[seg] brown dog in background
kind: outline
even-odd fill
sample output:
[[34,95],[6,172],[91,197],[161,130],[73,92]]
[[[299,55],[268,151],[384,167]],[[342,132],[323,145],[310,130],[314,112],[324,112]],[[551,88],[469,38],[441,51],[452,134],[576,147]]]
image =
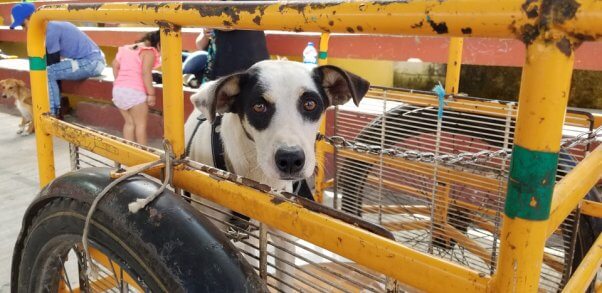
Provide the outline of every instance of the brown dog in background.
[[21,114],[22,118],[17,134],[20,134],[24,136],[28,135],[34,132],[34,125],[32,119],[33,117],[31,92],[29,88],[27,88],[25,82],[15,79],[6,79],[0,81],[1,98],[15,98],[15,104]]

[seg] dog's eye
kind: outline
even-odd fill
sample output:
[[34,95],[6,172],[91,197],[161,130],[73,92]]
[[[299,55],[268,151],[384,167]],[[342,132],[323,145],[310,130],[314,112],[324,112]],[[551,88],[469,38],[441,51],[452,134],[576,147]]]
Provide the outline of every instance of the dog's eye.
[[316,109],[317,105],[317,103],[313,100],[308,100],[303,103],[303,108],[307,111],[312,111]]
[[265,104],[261,103],[258,103],[253,105],[253,110],[258,113],[263,113],[267,111],[267,108]]

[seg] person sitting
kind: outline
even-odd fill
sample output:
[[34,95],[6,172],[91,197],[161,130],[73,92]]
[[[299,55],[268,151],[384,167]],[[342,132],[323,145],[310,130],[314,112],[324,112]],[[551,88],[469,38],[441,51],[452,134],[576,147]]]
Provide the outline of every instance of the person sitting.
[[[47,60],[55,59],[61,61],[47,66],[48,83],[51,115],[59,116],[61,105],[60,96],[60,92],[58,84],[58,80],[82,80],[91,77],[100,76],[106,65],[105,57],[100,49],[89,37],[70,22],[56,21],[49,21],[46,30],[46,42]],[[10,30],[20,26],[26,30],[30,19],[35,11],[35,6],[30,3],[20,3],[13,6],[11,12],[14,21],[10,26]]]
[[200,50],[189,54],[184,54],[185,60],[183,64],[183,73],[193,75],[193,78],[188,78],[185,82],[186,85],[196,88],[203,82],[216,79],[222,76],[245,70],[260,61],[269,59],[265,35],[263,31],[235,30],[223,30],[203,29],[195,41],[196,47]]
[[203,29],[196,39],[195,44],[198,51],[191,53],[184,52],[183,57],[184,61],[182,66],[183,68],[183,74],[191,76],[185,80],[185,84],[189,86],[194,88],[198,88],[202,80],[205,69],[207,63],[208,55],[207,49],[211,38],[213,33],[213,29]]

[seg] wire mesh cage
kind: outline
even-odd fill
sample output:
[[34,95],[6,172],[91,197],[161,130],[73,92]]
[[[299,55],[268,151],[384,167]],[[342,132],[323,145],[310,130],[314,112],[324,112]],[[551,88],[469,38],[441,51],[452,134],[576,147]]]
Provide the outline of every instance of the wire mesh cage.
[[[414,249],[434,255],[488,274],[493,274],[495,269],[504,204],[516,114],[516,104],[467,98],[449,98],[441,119],[437,118],[436,97],[430,93],[381,88],[373,88],[364,99],[360,108],[341,106],[334,110],[334,132],[329,134],[354,144],[356,148],[334,148],[334,164],[325,164],[334,176],[334,185],[326,191],[325,203],[344,213],[356,215],[364,220],[381,226],[393,233],[395,240]],[[183,191],[176,191],[194,205],[228,235],[273,292],[359,292],[414,291],[388,279],[383,275],[365,268],[329,251],[243,216]],[[540,284],[542,290],[556,291],[562,287],[570,272],[578,217],[573,213],[547,242]],[[116,163],[92,152],[70,144],[72,169],[92,166],[119,167]],[[556,179],[562,178],[587,152],[589,144],[578,144],[562,150]],[[574,112],[570,115],[565,126],[566,137],[577,137],[592,130],[592,120],[587,114]],[[395,150],[405,156],[394,156],[382,150]],[[157,154],[162,151],[143,147]],[[131,144],[118,137],[107,136]]]
[[[332,252],[297,238],[239,214],[234,213],[216,204],[178,189],[176,193],[181,195],[200,211],[228,236],[241,253],[257,272],[266,282],[271,292],[378,292],[391,291],[402,286],[386,278],[383,274],[370,270]],[[74,145],[70,144],[71,163],[73,170],[90,167],[118,167],[118,164],[101,156]],[[112,136],[112,138],[132,145],[136,145],[120,138]],[[103,290],[91,289],[95,292],[100,292],[110,287],[105,286]],[[157,153],[162,151],[148,148],[147,150]],[[194,169],[195,164],[188,166]]]
[[[335,186],[326,193],[342,211],[360,216],[393,232],[397,241],[420,251],[434,255],[488,274],[494,273],[499,246],[499,240],[506,190],[517,109],[515,103],[483,100],[474,98],[449,96],[440,119],[438,115],[437,98],[433,93],[374,87],[364,99],[360,108],[341,106],[335,110],[334,136],[353,146],[334,150]],[[577,224],[573,213],[546,243],[540,288],[547,291],[556,291],[562,287],[570,271]],[[564,147],[559,158],[557,181],[588,153],[589,144]],[[593,120],[585,113],[573,112],[568,117],[564,127],[564,137],[576,137],[591,132]],[[390,156],[391,150],[404,156]]]
[[[428,93],[374,88],[365,99],[360,109],[342,106],[335,110],[334,135],[353,143],[406,152],[407,158],[394,157],[382,152],[368,152],[356,149],[335,149],[334,164],[335,184],[326,193],[326,200],[336,209],[359,216],[365,220],[380,225],[392,232],[396,241],[420,251],[429,253],[487,274],[493,274],[499,245],[499,237],[510,156],[485,157],[487,153],[503,153],[512,148],[516,109],[516,104],[476,100],[450,101],[439,121],[436,108],[431,105],[435,97]],[[273,292],[303,291],[320,292],[380,292],[394,290],[412,290],[396,284],[379,273],[371,271],[331,252],[242,216],[194,196],[181,193],[228,235]],[[576,217],[574,212],[547,242],[540,285],[545,291],[555,291],[562,287],[570,272],[575,241]],[[72,169],[92,166],[115,167],[119,165],[92,152],[70,144]],[[586,154],[589,145],[575,145],[561,152],[557,178],[561,178]],[[565,126],[566,136],[578,136],[591,130],[592,121],[587,114],[573,113]],[[465,154],[478,154],[483,157],[475,159]],[[441,161],[446,155],[455,159]]]

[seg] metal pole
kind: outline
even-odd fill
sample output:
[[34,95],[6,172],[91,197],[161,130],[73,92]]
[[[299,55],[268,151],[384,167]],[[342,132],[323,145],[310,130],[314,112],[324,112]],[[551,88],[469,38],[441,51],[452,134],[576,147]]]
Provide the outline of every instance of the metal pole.
[[452,37],[450,40],[448,54],[448,59],[446,71],[445,90],[447,94],[457,94],[459,90],[460,73],[461,69],[463,46],[463,38],[456,37]]
[[180,28],[181,27],[166,23],[161,25],[161,48],[163,79],[163,98],[164,120],[164,136],[172,145],[174,153],[177,159],[182,156],[184,152],[184,101],[182,87],[182,61],[181,63],[182,42]]
[[[314,197],[317,202],[323,203],[323,193],[325,188],[324,186],[326,179],[325,172],[326,156],[326,152],[324,148],[321,144],[316,144],[316,152],[317,170],[315,178],[315,193]],[[328,45],[330,34],[328,33],[321,33],[319,48],[318,65],[326,65],[328,61],[327,58]],[[326,114],[323,114],[322,120],[319,131],[322,135],[326,135]]]
[[268,254],[267,247],[268,241],[267,236],[267,227],[265,223],[260,223],[259,226],[259,273],[261,279],[267,282],[268,278],[267,264],[268,264],[267,260]]
[[541,36],[527,46],[527,59],[523,68],[514,146],[509,176],[504,219],[501,236],[500,255],[493,283],[495,292],[537,292],[550,214],[551,201],[554,184],[563,125],[567,104],[574,59],[573,46],[568,39],[561,35],[556,39],[545,39]]
[[55,178],[55,174],[53,144],[52,137],[46,132],[42,126],[42,114],[49,112],[50,108],[48,93],[48,83],[46,67],[45,45],[46,31],[46,22],[37,17],[38,13],[34,13],[31,19],[27,33],[27,44],[30,67],[30,78],[32,97],[36,141],[40,186],[42,187],[46,185]]

